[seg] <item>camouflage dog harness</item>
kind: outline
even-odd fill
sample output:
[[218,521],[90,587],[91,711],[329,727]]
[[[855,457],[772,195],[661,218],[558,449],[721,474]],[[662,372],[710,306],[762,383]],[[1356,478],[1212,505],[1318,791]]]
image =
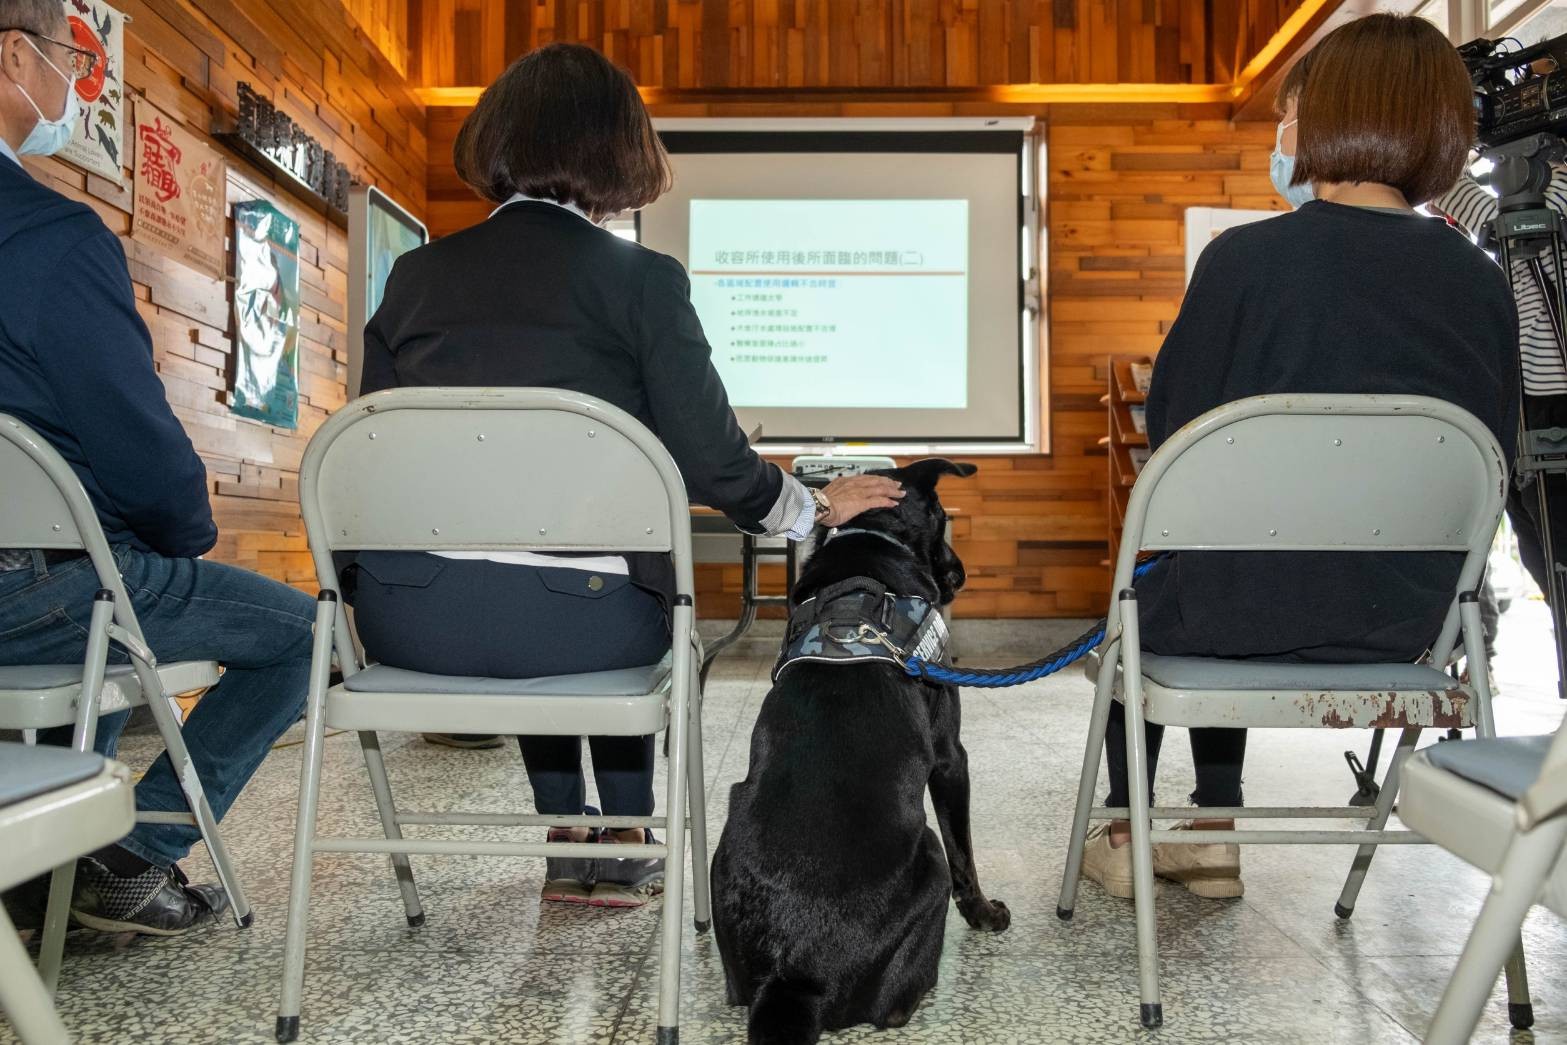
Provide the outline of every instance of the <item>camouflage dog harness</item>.
[[858,576],[827,587],[793,608],[789,618],[785,643],[771,677],[776,681],[789,666],[801,662],[852,664],[880,661],[902,668],[912,656],[928,663],[944,663],[948,644],[948,632],[938,609],[922,597],[896,595],[873,579]]

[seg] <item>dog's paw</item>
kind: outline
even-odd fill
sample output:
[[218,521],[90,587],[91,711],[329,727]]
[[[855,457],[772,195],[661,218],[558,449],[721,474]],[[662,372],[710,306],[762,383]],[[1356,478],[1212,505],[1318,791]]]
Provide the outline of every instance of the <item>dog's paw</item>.
[[1005,931],[1010,925],[1011,919],[1010,911],[1005,903],[999,900],[987,900],[980,898],[968,903],[959,904],[960,912],[972,928],[997,933]]

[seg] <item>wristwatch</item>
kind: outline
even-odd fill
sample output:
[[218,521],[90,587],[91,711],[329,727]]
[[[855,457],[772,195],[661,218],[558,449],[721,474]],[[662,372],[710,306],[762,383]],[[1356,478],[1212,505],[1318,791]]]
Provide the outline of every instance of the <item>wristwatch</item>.
[[819,489],[810,487],[809,491],[815,503],[816,511],[816,520],[819,524],[832,510],[831,500]]

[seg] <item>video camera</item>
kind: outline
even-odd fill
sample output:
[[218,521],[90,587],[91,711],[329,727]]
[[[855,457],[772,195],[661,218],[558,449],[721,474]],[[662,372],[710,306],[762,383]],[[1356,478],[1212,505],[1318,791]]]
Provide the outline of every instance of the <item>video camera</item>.
[[[1567,34],[1522,49],[1502,50],[1503,41],[1477,39],[1458,48],[1458,52],[1474,84],[1479,143],[1485,151],[1541,132],[1567,138]],[[1542,59],[1550,59],[1552,71],[1538,74],[1532,67]]]

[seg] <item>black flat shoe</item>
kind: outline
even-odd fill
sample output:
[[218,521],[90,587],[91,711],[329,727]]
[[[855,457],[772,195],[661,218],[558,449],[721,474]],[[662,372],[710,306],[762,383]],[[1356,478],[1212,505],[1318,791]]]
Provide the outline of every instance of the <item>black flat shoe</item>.
[[219,886],[191,884],[177,865],[166,870],[155,866],[134,877],[120,877],[92,857],[79,860],[71,913],[82,926],[103,932],[120,933],[126,932],[157,936],[177,936],[216,919],[230,905],[227,895]]

